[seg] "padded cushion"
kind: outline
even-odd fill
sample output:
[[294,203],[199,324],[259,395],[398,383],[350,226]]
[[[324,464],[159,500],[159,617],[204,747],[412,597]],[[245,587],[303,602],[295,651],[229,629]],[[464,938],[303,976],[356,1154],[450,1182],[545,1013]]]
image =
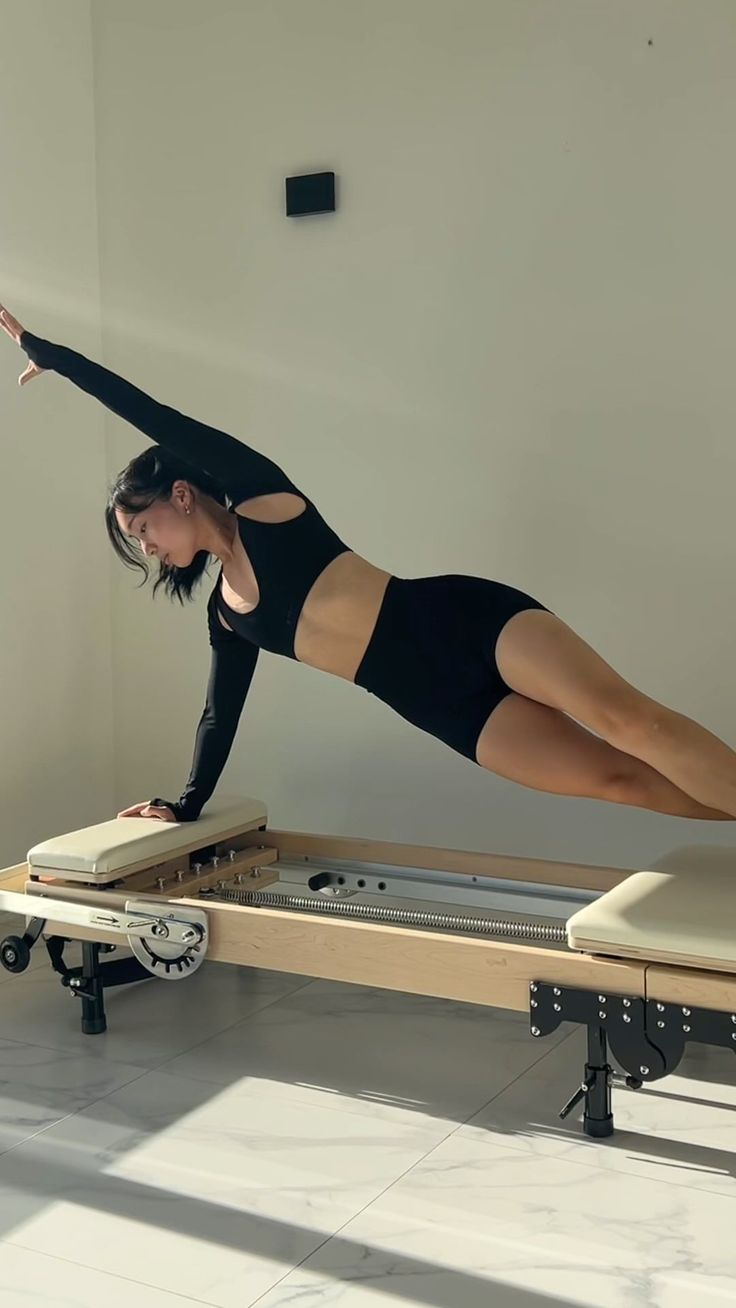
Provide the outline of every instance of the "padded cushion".
[[566,923],[569,947],[580,951],[736,973],[736,849],[717,846],[685,846],[673,851],[654,863],[652,870],[636,872],[596,901],[575,913]]
[[267,809],[261,801],[241,798],[217,800],[206,805],[197,821],[184,823],[170,823],[151,818],[134,817],[114,819],[41,842],[28,851],[27,862],[35,874],[67,873],[95,881],[114,880],[133,864],[155,865],[177,855],[178,851],[199,848],[264,824],[267,818]]

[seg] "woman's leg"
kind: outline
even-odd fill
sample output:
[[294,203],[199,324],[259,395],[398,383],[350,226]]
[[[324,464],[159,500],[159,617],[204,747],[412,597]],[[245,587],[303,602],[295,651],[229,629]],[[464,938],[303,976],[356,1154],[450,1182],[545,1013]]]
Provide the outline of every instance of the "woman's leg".
[[562,621],[548,612],[531,610],[518,613],[503,626],[494,651],[498,670],[505,683],[518,694],[558,710],[587,727],[619,751],[644,762],[701,805],[736,817],[736,752],[697,723],[649,698],[620,677],[602,658]]
[[603,800],[673,815],[704,820],[732,820],[729,815],[703,806],[682,792],[657,771],[638,759],[624,753],[589,732],[561,712],[514,693],[505,697],[491,714],[479,738],[476,753],[478,763],[488,770],[529,788],[560,794]]

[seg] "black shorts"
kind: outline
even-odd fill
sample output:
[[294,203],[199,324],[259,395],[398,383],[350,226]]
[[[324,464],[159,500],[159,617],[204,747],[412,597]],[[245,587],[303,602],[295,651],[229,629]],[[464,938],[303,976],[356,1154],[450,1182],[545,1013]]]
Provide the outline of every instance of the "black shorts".
[[477,741],[489,716],[502,699],[511,692],[499,673],[495,660],[495,646],[501,630],[512,616],[526,610],[548,611],[543,605],[519,590],[487,579],[456,574],[408,579],[392,577],[388,585],[373,634],[354,681],[396,711],[400,716],[476,763]]

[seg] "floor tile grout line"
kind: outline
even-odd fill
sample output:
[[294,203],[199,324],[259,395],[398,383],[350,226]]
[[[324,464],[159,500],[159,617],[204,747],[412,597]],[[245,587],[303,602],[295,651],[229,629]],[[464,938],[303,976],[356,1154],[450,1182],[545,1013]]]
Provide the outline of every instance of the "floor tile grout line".
[[[4,1238],[0,1240],[0,1251],[4,1245],[23,1250],[37,1257],[46,1258],[53,1262],[57,1261],[71,1268],[83,1269],[101,1276],[110,1277],[123,1283],[144,1288],[149,1288],[162,1295],[169,1295],[195,1305],[204,1305],[204,1308],[219,1308],[213,1300],[206,1300],[174,1290],[164,1288],[156,1284],[129,1277],[123,1274],[109,1271],[56,1254],[51,1254],[24,1244],[18,1241]],[[250,1304],[243,1307],[250,1308]]]
[[[158,1073],[166,1065],[165,1063],[154,1068],[142,1068],[138,1074],[124,1081],[69,1112],[63,1114],[52,1122],[40,1127],[29,1135],[11,1145],[6,1149],[0,1149],[0,1159],[58,1127],[64,1123],[96,1106],[119,1092],[127,1089],[146,1077],[146,1076]],[[431,1153],[438,1143],[442,1143],[481,1112],[500,1094],[504,1093],[524,1075],[523,1071],[511,1080],[507,1086],[503,1087],[485,1103],[480,1106],[461,1122],[456,1122],[443,1138],[431,1146],[425,1155],[417,1161],[421,1161]],[[198,1079],[187,1074],[185,1079],[194,1082],[198,1085],[209,1086],[214,1091],[224,1088],[218,1083],[206,1082]],[[351,1116],[366,1117],[374,1121],[375,1115],[369,1112],[354,1113],[346,1111],[345,1116]],[[530,1070],[554,1051],[551,1050],[530,1066]],[[302,1100],[297,1097],[297,1102],[308,1102]],[[180,1056],[173,1055],[171,1061]],[[420,1117],[425,1115],[419,1113]],[[207,1043],[206,1040],[200,1043]],[[181,1051],[187,1053],[191,1051]],[[121,1063],[121,1067],[125,1065]]]
[[[333,1232],[329,1234],[312,1250],[301,1259],[296,1265],[286,1272],[256,1299],[243,1308],[257,1308],[258,1303],[270,1294],[294,1272],[298,1270],[332,1240],[339,1236],[346,1227],[356,1220],[368,1209],[399,1183],[432,1152],[431,1148],[427,1153],[412,1163],[402,1172],[391,1180],[381,1191],[369,1200],[356,1212],[351,1215]],[[435,1143],[433,1149],[444,1143],[444,1139]]]
[[[449,1130],[439,1140],[435,1140],[431,1147],[426,1150],[422,1155],[414,1160],[399,1176],[395,1177],[376,1195],[371,1199],[360,1209],[355,1213],[351,1214],[336,1230],[328,1235],[321,1241],[298,1263],[289,1269],[247,1308],[253,1308],[264,1295],[272,1291],[285,1279],[305,1263],[304,1262],[311,1258],[332,1239],[336,1236],[340,1234],[344,1227],[357,1218],[369,1207],[380,1199],[414,1169],[431,1156],[433,1152],[453,1136],[462,1126],[466,1125],[470,1118],[483,1110],[484,1104],[461,1123],[457,1123]],[[120,1086],[115,1087],[105,1094],[99,1096],[82,1107],[71,1112],[35,1132],[30,1136],[12,1146],[7,1150],[0,1153],[0,1159],[4,1158],[10,1153],[37,1139],[44,1134],[59,1126],[64,1122],[87,1110],[111,1096],[119,1090],[122,1090],[134,1084],[153,1071],[160,1070],[159,1069],[143,1069],[140,1075],[132,1078],[124,1083]],[[507,1086],[497,1093],[503,1093],[519,1080],[524,1073],[522,1073],[510,1081]],[[6,1240],[0,1242],[0,1248],[2,1243],[13,1244],[23,1248],[29,1251],[28,1246],[20,1245],[18,1241]],[[550,1050],[530,1066],[533,1067],[554,1051]],[[68,1260],[61,1261],[69,1261],[71,1265],[82,1266],[89,1268],[89,1264],[82,1264]],[[196,1299],[192,1302],[209,1304],[209,1301]],[[147,1284],[149,1283],[133,1281],[132,1284]],[[486,1102],[488,1103],[492,1102],[496,1095]],[[130,1278],[119,1278],[127,1281]],[[155,1289],[160,1287],[151,1286]],[[296,990],[289,993],[296,993]],[[303,986],[298,988],[303,990]],[[44,1255],[52,1257],[54,1255]],[[238,1025],[237,1022],[232,1025]],[[173,1290],[169,1293],[175,1293]],[[206,1043],[205,1041],[199,1043]],[[96,1270],[92,1268],[89,1270]]]
[[[154,1071],[214,1038],[225,1033],[241,1023],[251,1020],[281,1000],[297,993],[312,983],[311,979],[295,988],[271,999],[260,1008],[239,1018],[214,1032],[207,1035],[193,1045],[178,1051],[165,1059],[163,1063],[158,1063],[144,1071]],[[12,1044],[42,1049],[48,1052],[69,1056],[69,1050],[57,1045],[42,1044],[37,1041],[18,1040],[13,1037],[8,1037],[0,1035],[0,1043],[4,1040]],[[128,1060],[112,1057],[100,1061],[120,1065],[131,1065]],[[71,1056],[83,1055],[86,1047],[84,1044],[79,1050],[73,1050]],[[95,1038],[90,1036],[90,1041]]]
[[[283,1000],[287,1000],[318,983],[323,978],[307,978],[302,983],[270,1000],[260,1008],[218,1030],[214,1037],[210,1034],[186,1049],[178,1051],[153,1067],[142,1067],[139,1073],[35,1131],[6,1149],[0,1149],[1,1158],[50,1131],[152,1073],[162,1071],[171,1063],[242,1024],[246,1024]],[[415,1166],[430,1156],[434,1149],[444,1143],[478,1116],[558,1049],[575,1038],[577,1031],[573,1029],[505,1084],[501,1087],[462,1121],[457,1123],[418,1160],[411,1166]],[[55,1046],[40,1045],[27,1041],[19,1041],[9,1037],[0,1037],[13,1045],[38,1049],[62,1055],[66,1052]],[[201,1085],[222,1089],[224,1083],[207,1081],[187,1073],[187,1079]],[[526,1144],[507,1141],[508,1148],[527,1153]],[[576,1159],[565,1159],[587,1167],[595,1167],[594,1163]],[[123,1060],[103,1060],[118,1067],[127,1066]],[[703,1192],[721,1195],[720,1191],[707,1189]],[[351,1115],[374,1116],[369,1112],[361,1112]],[[658,1178],[639,1178],[651,1181]]]
[[[343,1230],[364,1213],[367,1209],[376,1204],[392,1189],[399,1184],[413,1171],[428,1159],[463,1127],[468,1125],[472,1118],[481,1113],[500,1096],[506,1093],[515,1085],[564,1044],[575,1038],[576,1032],[572,1031],[518,1074],[496,1092],[482,1105],[461,1122],[457,1123],[440,1139],[434,1141],[430,1148],[394,1178],[356,1212],[350,1216],[333,1232],[329,1234],[323,1239],[297,1263],[289,1269],[251,1303],[247,1308],[255,1308],[267,1295],[271,1293],[293,1273],[301,1268],[332,1240],[339,1236]],[[159,1070],[158,1066],[154,1068],[144,1068],[138,1076],[92,1101],[84,1107],[88,1108],[115,1093],[117,1089],[122,1089],[152,1072]],[[119,1275],[118,1279],[134,1285],[145,1285],[162,1293],[175,1295],[179,1292],[172,1290],[164,1290],[160,1287]],[[598,1170],[594,1163],[589,1163],[582,1159],[575,1159],[563,1158],[562,1162],[585,1167],[589,1170],[594,1167]],[[0,1249],[3,1243],[20,1248],[27,1252],[36,1253],[40,1252],[13,1240],[5,1239],[0,1241]],[[8,1153],[40,1135],[52,1128],[44,1127],[32,1136],[14,1146],[9,1150],[3,1152]],[[101,1271],[87,1264],[61,1258],[58,1260],[73,1266],[80,1266],[92,1271]],[[200,1299],[192,1296],[179,1295],[195,1304],[202,1304],[210,1308],[212,1301]],[[529,1152],[524,1145],[516,1145],[510,1144],[507,1146],[525,1154]],[[654,1177],[637,1177],[636,1179],[661,1184],[661,1179]],[[289,994],[293,994],[309,985],[310,981],[290,992],[281,998],[287,998]],[[717,1191],[706,1190],[705,1193],[711,1193],[717,1197],[723,1198],[728,1197]],[[79,1108],[58,1121],[62,1121],[84,1110]],[[488,1142],[493,1149],[500,1147],[497,1141]],[[222,1031],[228,1030],[240,1023],[236,1021]],[[57,1255],[43,1254],[42,1256],[53,1259]],[[117,1273],[103,1272],[101,1274],[117,1276]],[[197,1048],[200,1044],[207,1043],[206,1039],[191,1048]],[[698,1186],[697,1193],[700,1193],[702,1188]],[[179,1055],[173,1055],[171,1060],[166,1061],[171,1061]],[[248,1016],[256,1017],[257,1013]],[[14,1042],[20,1045],[25,1042]],[[278,998],[272,1002],[277,1003]],[[245,1021],[250,1019],[239,1019]]]
[[[482,1103],[462,1123],[457,1123],[454,1129],[458,1129],[468,1123],[472,1117],[477,1116],[497,1098],[508,1091],[513,1085],[568,1040],[575,1035],[574,1030],[558,1041],[545,1052],[541,1054],[531,1064],[516,1075],[506,1084],[502,1086],[487,1100]],[[240,1024],[237,1020],[236,1022],[216,1033],[216,1037],[205,1037],[205,1039],[188,1049],[173,1055],[162,1064],[157,1064],[155,1069],[149,1069],[159,1071],[178,1058],[189,1054],[206,1043],[212,1038],[218,1038]],[[187,1079],[204,1085],[208,1085],[221,1090],[227,1087],[231,1082],[210,1081],[187,1070]],[[258,1017],[261,1012],[266,1011],[265,1008],[255,1012],[242,1020],[243,1024]],[[307,988],[310,982],[280,998],[287,998],[301,990]],[[342,1110],[336,1105],[335,1111],[353,1112],[351,1110]],[[398,1106],[400,1111],[412,1111]],[[290,1083],[290,1089],[295,1089],[294,1083]],[[280,1001],[275,999],[274,1004]],[[364,1116],[362,1111],[359,1115]],[[394,1107],[392,1104],[387,1107]]]
[[[207,1043],[213,1036],[209,1036],[188,1049],[180,1051],[153,1068],[142,1068],[139,1074],[124,1081],[118,1085],[86,1102],[79,1107],[64,1114],[5,1149],[0,1149],[0,1159],[4,1157],[75,1117],[89,1110],[113,1095],[135,1084],[149,1074],[159,1072],[179,1057],[189,1053]],[[455,1124],[439,1143],[443,1142],[468,1123],[471,1119],[479,1114],[500,1095],[505,1093],[523,1076],[574,1034],[572,1032],[510,1081],[476,1109],[463,1121]],[[273,1001],[256,1012],[238,1020],[217,1032],[217,1036],[222,1035],[239,1025],[241,1021],[246,1022],[282,999],[295,994],[311,985],[315,979],[311,979],[302,985]],[[222,1088],[219,1083],[200,1080],[195,1077],[187,1076],[188,1080],[195,1081],[199,1084]],[[62,1053],[63,1051],[48,1047],[48,1046],[30,1046],[31,1047]],[[13,1041],[21,1047],[27,1042]],[[374,1116],[369,1113],[352,1114],[366,1116]],[[431,1148],[427,1154],[423,1155],[421,1161],[431,1153]],[[115,1066],[127,1066],[122,1061]],[[522,1150],[524,1146],[513,1146]]]
[[[199,1047],[213,1037],[209,1036],[189,1049],[179,1051],[168,1059],[152,1068],[141,1068],[139,1074],[124,1081],[69,1112],[63,1114],[52,1122],[46,1124],[6,1149],[0,1148],[0,1160],[17,1149],[37,1139],[44,1134],[51,1131],[80,1114],[89,1110],[113,1095],[133,1085],[146,1076],[158,1072],[169,1063]],[[11,1041],[21,1047],[40,1048],[47,1052],[63,1053],[63,1051],[45,1046],[30,1046],[27,1042]],[[124,1062],[113,1060],[104,1060],[103,1065],[109,1062],[119,1067],[127,1066]],[[237,1021],[216,1034],[223,1034],[240,1023]],[[215,1088],[213,1083],[198,1081],[200,1085],[208,1084]],[[197,1078],[187,1077],[189,1081]],[[75,1092],[69,1090],[70,1095]],[[258,1012],[266,1010],[262,1009]]]
[[[443,1145],[463,1126],[469,1121],[470,1117],[461,1123],[456,1123],[440,1140],[436,1140],[422,1156],[414,1160],[399,1176],[395,1177],[376,1195],[354,1214],[346,1219],[341,1225],[303,1258],[292,1268],[255,1300],[243,1308],[257,1308],[258,1303],[270,1294],[294,1272],[298,1270],[332,1240],[339,1236],[344,1229],[357,1219],[368,1209],[378,1202],[407,1176],[429,1158],[439,1148]],[[523,1073],[510,1081],[499,1093],[503,1093],[519,1080]],[[554,1049],[550,1049],[530,1066],[534,1067],[551,1054]],[[486,1105],[482,1105],[471,1117],[482,1111]],[[564,1040],[555,1045],[555,1050]],[[486,1102],[491,1103],[496,1095]]]
[[[206,1044],[211,1040],[225,1035],[239,1025],[247,1023],[283,1000],[290,998],[313,983],[311,978],[309,981],[270,1000],[261,1007],[220,1029],[213,1034],[211,1033],[202,1039],[186,1049],[173,1054],[162,1063],[156,1065],[155,1069],[149,1070],[160,1070],[178,1058],[189,1054]],[[220,1083],[206,1082],[214,1086]],[[191,1076],[189,1079],[198,1079]]]
[[[356,1212],[352,1214],[334,1231],[330,1233],[302,1258],[299,1262],[288,1269],[266,1290],[246,1308],[256,1308],[257,1303],[267,1295],[271,1293],[289,1276],[300,1268],[307,1261],[313,1257],[331,1240],[340,1234],[345,1227],[362,1215],[370,1206],[378,1201],[395,1186],[401,1182],[410,1172],[431,1156],[433,1152],[453,1136],[460,1127],[466,1124],[470,1117],[461,1123],[457,1123],[440,1139],[435,1141],[421,1156],[417,1158],[402,1172],[391,1180],[378,1194],[374,1196]],[[144,1069],[140,1077],[134,1077],[129,1081],[92,1101],[88,1104],[72,1113],[67,1114],[56,1122],[47,1126],[0,1154],[0,1159],[25,1144],[73,1117],[109,1097],[119,1089],[123,1089],[148,1075],[150,1071],[159,1069]],[[35,1252],[30,1248],[15,1241],[5,1239],[0,1242],[0,1247],[5,1243],[19,1247],[29,1252]],[[81,1266],[93,1271],[99,1270],[85,1263],[79,1263],[73,1260],[60,1259],[72,1266]],[[117,1278],[136,1285],[150,1285],[150,1283],[142,1282],[125,1277]],[[211,1301],[193,1298],[192,1302],[199,1304],[205,1304],[209,1308]],[[535,1061],[532,1068],[554,1051],[550,1050]],[[504,1089],[509,1089],[520,1077],[518,1076],[512,1079]],[[475,1116],[479,1112],[483,1111],[484,1104],[470,1116]],[[160,1287],[153,1285],[149,1288],[160,1289]],[[103,1273],[107,1275],[119,1275],[116,1273]],[[46,1257],[55,1257],[55,1255],[46,1255]],[[173,1294],[178,1292],[172,1291],[166,1291]],[[504,1093],[503,1089],[498,1093]],[[492,1103],[492,1099],[486,1102]]]
[[81,1106],[63,1114],[52,1122],[46,1124],[6,1149],[0,1149],[0,1166],[3,1159],[16,1150],[36,1140],[41,1136],[59,1127],[64,1123],[96,1106],[115,1094],[132,1086],[149,1074],[153,1069],[142,1069],[139,1074],[113,1087],[106,1092],[98,1095]]
[[[461,1126],[467,1125],[467,1121],[459,1124],[442,1139],[435,1142],[422,1157],[417,1159],[397,1177],[387,1184],[381,1192],[370,1200],[357,1212],[343,1222],[337,1230],[327,1237],[313,1250],[303,1258],[291,1271],[286,1273],[258,1298],[243,1308],[257,1308],[258,1303],[271,1293],[295,1271],[302,1267],[318,1252],[344,1231],[349,1225],[360,1217],[427,1160],[452,1137]],[[589,1163],[582,1159],[561,1158],[555,1160],[566,1166],[581,1167],[587,1171],[594,1170],[600,1174],[600,1169],[593,1163]],[[619,1179],[630,1180],[639,1184],[663,1185],[662,1177],[644,1177],[623,1173]],[[697,1187],[693,1192],[698,1194],[705,1193],[727,1200],[729,1196],[719,1191],[712,1191],[703,1187]],[[533,1157],[533,1152],[520,1145],[507,1145],[519,1153],[524,1153],[528,1157]],[[487,1142],[479,1141],[480,1146],[493,1149],[503,1148],[497,1141]],[[509,1085],[515,1084],[521,1077],[516,1077]]]

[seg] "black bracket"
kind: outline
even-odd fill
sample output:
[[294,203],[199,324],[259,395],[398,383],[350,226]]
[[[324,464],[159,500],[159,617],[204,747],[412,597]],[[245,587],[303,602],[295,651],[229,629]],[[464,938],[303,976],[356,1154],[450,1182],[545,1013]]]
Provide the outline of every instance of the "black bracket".
[[598,993],[560,985],[533,981],[530,986],[530,1027],[534,1038],[552,1034],[564,1021],[586,1026],[588,1034],[588,1059],[583,1082],[560,1114],[564,1119],[584,1097],[585,1101],[584,1127],[587,1134],[598,1137],[609,1136],[613,1131],[610,1090],[616,1073],[607,1060],[608,1046],[619,1065],[628,1074],[624,1080],[630,1088],[639,1089],[646,1082],[652,1082],[672,1073],[680,1063],[688,1041],[736,1049],[736,1014],[689,1007],[631,996]]
[[82,1001],[82,1031],[86,1034],[102,1034],[107,1028],[104,1000],[104,990],[116,986],[152,979],[152,975],[136,958],[123,958],[100,965],[100,954],[115,952],[115,945],[82,941],[82,965],[70,967],[65,963],[63,956],[68,940],[61,937],[52,937],[46,940],[46,946],[53,969],[61,976],[62,985]]
[[[61,977],[62,985],[82,1001],[82,1029],[85,1034],[99,1034],[107,1030],[104,1002],[104,988],[150,979],[152,974],[135,958],[124,958],[100,965],[100,954],[115,952],[115,945],[82,941],[82,966],[68,967],[64,960],[64,949],[70,941],[62,936],[44,937],[48,954],[54,971]],[[39,917],[31,919],[23,936],[9,936],[0,942],[0,962],[11,972],[18,973],[26,970],[30,962],[31,951],[47,927],[46,919]]]

